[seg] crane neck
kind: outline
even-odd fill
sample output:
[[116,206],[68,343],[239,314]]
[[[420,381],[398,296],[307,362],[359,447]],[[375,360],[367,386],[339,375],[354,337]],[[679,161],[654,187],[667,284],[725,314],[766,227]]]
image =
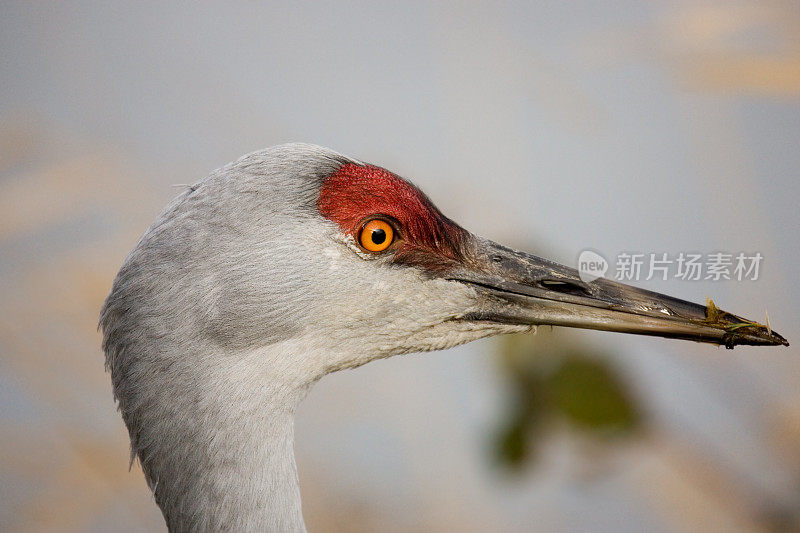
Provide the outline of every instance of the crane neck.
[[139,435],[139,442],[160,438],[160,449],[140,454],[143,468],[171,531],[199,530],[268,531],[305,531],[294,451],[294,413],[313,382],[297,366],[297,347],[279,345],[245,354],[229,354],[198,358],[202,363],[195,366],[190,373],[173,375],[170,383],[158,387],[164,393],[159,403],[169,407],[160,411],[161,424],[144,424],[140,429],[157,428],[154,433]]

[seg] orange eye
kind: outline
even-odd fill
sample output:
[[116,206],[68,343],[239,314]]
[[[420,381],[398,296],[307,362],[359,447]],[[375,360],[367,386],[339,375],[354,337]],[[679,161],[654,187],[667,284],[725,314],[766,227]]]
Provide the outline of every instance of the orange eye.
[[383,220],[377,219],[373,219],[366,223],[362,229],[359,238],[361,246],[366,250],[372,252],[380,252],[388,248],[392,243],[394,239],[394,229],[390,224]]

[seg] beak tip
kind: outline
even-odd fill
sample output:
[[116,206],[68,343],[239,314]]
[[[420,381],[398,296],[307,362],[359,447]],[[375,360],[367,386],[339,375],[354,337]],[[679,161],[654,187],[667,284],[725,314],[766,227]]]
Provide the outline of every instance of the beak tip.
[[767,334],[761,332],[739,335],[731,335],[723,337],[722,342],[729,350],[738,345],[771,346],[784,346],[789,348],[790,344],[786,338],[774,331],[772,331]]

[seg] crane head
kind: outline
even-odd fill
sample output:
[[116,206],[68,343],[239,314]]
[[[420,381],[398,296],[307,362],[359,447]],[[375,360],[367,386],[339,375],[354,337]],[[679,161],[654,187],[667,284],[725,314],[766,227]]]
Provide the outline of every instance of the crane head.
[[126,260],[104,309],[103,323],[107,339],[125,324],[112,319],[122,307],[130,314],[142,307],[137,323],[152,321],[151,330],[170,336],[202,338],[228,349],[255,347],[290,341],[328,356],[323,361],[306,362],[313,377],[394,354],[441,349],[490,335],[528,330],[542,324],[666,337],[724,345],[789,345],[785,339],[773,330],[723,311],[605,279],[583,282],[575,269],[477,237],[443,215],[421,191],[392,172],[316,146],[290,143],[250,154],[221,169],[183,193],[160,216]]

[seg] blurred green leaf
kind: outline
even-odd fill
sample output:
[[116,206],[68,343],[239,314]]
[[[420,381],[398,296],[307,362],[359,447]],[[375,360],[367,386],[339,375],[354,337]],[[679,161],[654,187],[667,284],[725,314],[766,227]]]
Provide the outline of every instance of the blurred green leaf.
[[634,402],[617,373],[605,360],[587,357],[585,354],[573,353],[564,356],[560,365],[547,382],[548,391],[554,407],[572,423],[579,427],[591,430],[612,431],[624,432],[636,428],[639,418]]
[[581,346],[569,340],[569,334],[559,331],[544,330],[535,335],[512,335],[502,338],[498,355],[507,386],[507,402],[503,421],[495,431],[493,454],[500,464],[513,470],[518,470],[535,458],[537,445],[557,426],[551,422],[561,421],[589,436],[598,438],[630,436],[641,424],[641,412],[634,397],[629,391],[621,375],[611,363],[607,355]]
[[495,444],[495,451],[498,459],[503,465],[515,467],[522,465],[528,458],[530,452],[529,437],[527,434],[527,425],[522,421],[518,419],[511,423],[505,428],[498,433],[497,440]]

